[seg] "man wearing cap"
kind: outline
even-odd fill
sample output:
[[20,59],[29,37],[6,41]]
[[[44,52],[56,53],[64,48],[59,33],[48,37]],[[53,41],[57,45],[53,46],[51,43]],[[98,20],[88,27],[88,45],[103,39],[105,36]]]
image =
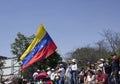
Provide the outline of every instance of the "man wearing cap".
[[72,59],[71,70],[72,77],[72,81],[73,83],[71,84],[78,84],[78,69],[76,61],[76,59]]

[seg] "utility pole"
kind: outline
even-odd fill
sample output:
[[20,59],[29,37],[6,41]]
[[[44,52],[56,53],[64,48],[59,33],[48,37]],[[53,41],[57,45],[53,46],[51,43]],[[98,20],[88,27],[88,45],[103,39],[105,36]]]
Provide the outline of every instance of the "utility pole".
[[14,59],[12,59],[11,62],[11,74],[14,74]]

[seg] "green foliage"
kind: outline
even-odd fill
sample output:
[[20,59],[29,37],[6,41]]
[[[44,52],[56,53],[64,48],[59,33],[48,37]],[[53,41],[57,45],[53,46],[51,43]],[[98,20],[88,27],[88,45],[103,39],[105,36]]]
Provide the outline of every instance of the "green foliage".
[[5,62],[0,61],[0,68],[3,67]]
[[59,61],[60,57],[60,55],[56,52],[55,51],[52,55],[45,59],[40,62],[36,63],[38,64],[39,67],[40,65],[39,69],[45,69],[49,67],[54,68],[57,66],[57,62]]
[[118,53],[119,59],[120,57],[120,49],[119,47]]
[[99,53],[101,52],[97,49],[90,47],[83,47],[85,48],[80,48],[76,49],[73,53],[72,52],[70,57],[77,59],[78,65],[78,67],[82,67],[81,66],[85,67],[86,66],[88,61],[92,63],[96,63],[99,59],[104,58],[109,58],[109,53],[105,51],[103,52],[105,53]]
[[18,33],[17,36],[17,38],[15,38],[15,42],[11,44],[11,50],[12,54],[18,57],[18,61],[20,57],[30,44],[32,41],[34,37],[34,35],[33,35],[29,37],[27,37],[20,33]]

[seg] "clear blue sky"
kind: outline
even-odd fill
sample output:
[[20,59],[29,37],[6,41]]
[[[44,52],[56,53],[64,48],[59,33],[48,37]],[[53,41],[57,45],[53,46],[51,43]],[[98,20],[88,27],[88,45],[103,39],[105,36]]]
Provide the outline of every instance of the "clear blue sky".
[[28,36],[32,36],[30,35],[35,34],[40,24],[43,24],[46,29],[56,44],[58,48],[58,50],[63,56],[67,53],[72,51],[79,47],[83,47],[89,44],[93,44],[98,41],[103,39],[103,38],[99,33],[103,31],[105,29],[110,29],[116,32],[120,32],[120,0],[0,0],[0,55],[9,57],[13,57],[10,46],[14,41],[18,32],[20,32],[25,35]]

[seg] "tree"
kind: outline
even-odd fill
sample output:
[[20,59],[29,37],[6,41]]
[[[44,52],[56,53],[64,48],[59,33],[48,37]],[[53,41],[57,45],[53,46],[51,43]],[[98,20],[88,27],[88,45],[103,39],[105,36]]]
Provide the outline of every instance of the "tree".
[[15,38],[15,42],[11,44],[11,50],[12,54],[18,57],[18,62],[20,59],[19,60],[20,57],[30,44],[35,36],[36,35],[33,35],[29,37],[27,37],[19,32],[17,35],[17,38]]
[[98,55],[102,57],[103,56],[107,57],[105,56],[108,55],[109,51],[108,47],[105,41],[103,40],[99,41],[96,43],[96,50],[98,50]]
[[109,58],[108,54],[109,56],[109,52],[107,52],[104,48],[104,47],[97,48],[89,47],[81,47],[83,48],[78,48],[74,51],[70,53],[72,54],[68,53],[71,55],[68,57],[73,58],[75,58],[76,59],[78,63],[78,67],[82,67],[80,66],[85,67],[87,66],[87,62],[96,63],[99,59],[104,58]]
[[1,60],[0,61],[0,69],[3,67],[5,62]]
[[110,50],[114,53],[118,53],[120,46],[120,33],[111,31],[112,30],[105,30],[105,32],[104,30],[102,34],[106,41],[109,47],[109,51]]
[[[36,72],[36,69],[45,69],[49,66],[50,67],[55,68],[60,57],[60,55],[56,52],[54,53],[47,58],[38,62],[35,63],[22,72],[23,77],[26,78],[32,78],[32,75],[35,70]],[[20,59],[20,57],[28,47],[32,41],[35,36],[36,35],[29,36],[31,37],[26,37],[26,36],[20,33],[18,33],[17,36],[17,38],[15,38],[15,42],[11,44],[11,49],[13,50],[11,50],[14,55],[18,57],[18,62]]]

